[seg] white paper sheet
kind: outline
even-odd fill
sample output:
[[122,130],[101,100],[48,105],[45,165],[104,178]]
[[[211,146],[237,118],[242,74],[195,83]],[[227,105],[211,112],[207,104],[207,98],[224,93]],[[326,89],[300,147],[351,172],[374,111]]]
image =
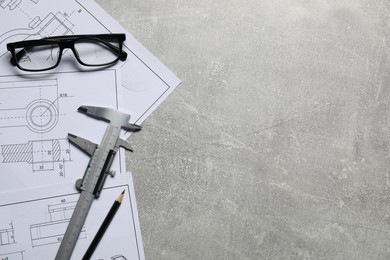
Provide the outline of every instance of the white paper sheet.
[[[17,260],[54,259],[76,203],[80,194],[69,185],[54,185],[43,188],[34,188],[0,194],[0,259]],[[94,201],[71,258],[77,260],[81,259],[115,200],[121,192],[126,191],[122,203],[94,253],[92,259],[107,260],[126,260],[144,259],[143,249],[133,184],[130,172],[125,174],[119,174],[116,179],[109,180],[100,197]]]

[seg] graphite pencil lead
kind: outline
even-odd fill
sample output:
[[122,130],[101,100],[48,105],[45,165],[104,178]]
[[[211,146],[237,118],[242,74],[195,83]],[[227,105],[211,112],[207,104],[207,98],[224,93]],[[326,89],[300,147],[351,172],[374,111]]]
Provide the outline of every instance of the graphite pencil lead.
[[124,196],[125,190],[118,196],[119,197],[115,200],[118,201],[120,204],[122,201]]

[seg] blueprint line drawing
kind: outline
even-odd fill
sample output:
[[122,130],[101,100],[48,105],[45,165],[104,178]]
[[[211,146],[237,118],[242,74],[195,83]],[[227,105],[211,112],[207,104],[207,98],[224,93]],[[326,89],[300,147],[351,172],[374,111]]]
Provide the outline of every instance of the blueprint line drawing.
[[22,144],[13,144],[1,145],[1,153],[3,157],[3,163],[17,163],[24,162],[32,165],[33,172],[40,171],[53,171],[58,169],[58,175],[61,177],[65,177],[65,162],[71,161],[70,143],[68,139],[54,139],[52,140],[46,140],[32,141]]
[[[9,10],[13,10],[17,7],[22,3],[22,0],[0,0],[0,7],[3,7],[1,8],[6,9],[8,7]],[[38,0],[28,0],[36,4],[40,1]]]
[[[17,41],[39,39],[46,37],[57,35],[70,35],[74,34],[72,28],[75,26],[68,20],[69,16],[68,14],[65,15],[58,12],[55,15],[51,12],[42,19],[38,16],[32,19],[30,18],[26,28],[19,28],[8,31],[0,35],[0,45],[5,41],[9,42],[13,42]],[[4,53],[0,53],[0,57],[4,55],[6,51]]]
[[[71,216],[76,205],[77,201],[65,202],[67,199],[63,199],[64,202],[60,204],[56,204],[48,205],[47,210],[48,217],[48,221],[31,225],[30,230],[31,242],[33,247],[43,246],[57,243],[61,243],[64,234],[69,223]],[[80,234],[79,239],[82,239],[86,238],[86,231],[84,226]]]
[[55,126],[58,121],[58,111],[54,105],[49,100],[41,99],[39,100],[35,100],[29,104],[27,109],[26,116],[28,127],[31,129],[29,130],[41,132],[49,131]]
[[[53,259],[64,236],[66,229],[77,203],[80,193],[68,185],[59,184],[50,186],[32,188],[23,192],[16,190],[8,194],[13,200],[0,195],[0,230],[14,228],[16,243],[0,246],[0,260],[7,259],[36,259]],[[104,195],[92,207],[93,213],[83,227],[78,242],[81,250],[75,251],[74,259],[81,259],[90,243],[100,226],[108,210],[112,205],[112,201],[125,189],[125,195],[121,207],[102,240],[105,246],[96,248],[96,259],[113,260],[142,259],[139,252],[141,240],[136,238],[138,233],[134,229],[136,207],[133,196],[133,188],[124,182],[129,178],[121,173],[116,176],[120,181],[112,186],[103,189]]]
[[[35,80],[27,79],[12,80],[0,82],[0,128],[19,127],[26,127],[33,132],[40,133],[50,132],[57,124],[60,116],[59,109],[58,83],[56,79]],[[30,98],[20,98],[28,96]]]
[[0,254],[0,260],[24,260],[23,251],[15,251],[17,252],[12,252],[8,253]]
[[8,245],[13,244],[16,242],[15,239],[15,233],[13,225],[11,220],[10,224],[10,227],[5,229],[0,229],[0,246]]
[[23,1],[21,0],[1,0],[0,2],[0,6],[4,9],[8,7],[10,9],[8,10],[13,10]]
[[[10,189],[13,185],[18,186],[17,179],[22,179],[25,186],[34,185],[41,185],[45,183],[58,183],[65,179],[76,179],[79,175],[79,171],[83,171],[87,159],[84,154],[70,145],[67,138],[68,133],[83,131],[86,133],[90,131],[85,125],[85,117],[76,110],[82,103],[100,103],[103,99],[109,107],[118,107],[118,85],[116,80],[118,76],[116,69],[108,69],[103,71],[87,73],[81,73],[74,71],[58,72],[54,74],[48,73],[35,74],[23,77],[8,74],[0,77],[0,172],[7,173],[9,177],[0,183],[1,190]],[[102,83],[98,95],[88,95],[96,91],[95,81]],[[98,127],[92,134],[98,137],[103,130]],[[91,125],[99,126],[102,122],[94,120]],[[121,168],[119,158],[114,164]]]

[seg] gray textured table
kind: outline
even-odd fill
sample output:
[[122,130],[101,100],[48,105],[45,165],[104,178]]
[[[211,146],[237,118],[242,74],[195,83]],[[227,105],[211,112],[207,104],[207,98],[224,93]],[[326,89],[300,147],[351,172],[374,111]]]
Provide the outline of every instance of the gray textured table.
[[133,172],[146,259],[390,259],[390,178],[389,174],[390,144],[389,118],[390,82],[390,2],[379,0],[318,1],[214,0],[185,1],[143,0],[97,0],[100,4],[146,47],[183,80],[182,85],[144,122],[144,131],[130,138],[136,152],[127,158],[128,168]]

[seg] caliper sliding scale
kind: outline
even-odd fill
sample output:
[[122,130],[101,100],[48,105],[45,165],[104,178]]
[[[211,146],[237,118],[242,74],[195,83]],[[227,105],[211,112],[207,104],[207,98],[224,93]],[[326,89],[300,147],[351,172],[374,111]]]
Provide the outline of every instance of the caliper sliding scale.
[[99,197],[105,181],[108,175],[115,175],[110,170],[114,157],[120,146],[128,150],[133,151],[127,141],[120,139],[119,136],[122,128],[129,131],[133,132],[141,130],[141,126],[129,123],[130,115],[119,112],[113,109],[101,107],[87,106],[79,106],[78,111],[97,119],[106,121],[110,123],[106,130],[102,141],[100,145],[68,133],[69,140],[78,147],[85,152],[91,157],[83,178],[76,181],[76,187],[81,193],[62,241],[56,256],[55,260],[69,260],[76,244],[90,208],[94,199]]

